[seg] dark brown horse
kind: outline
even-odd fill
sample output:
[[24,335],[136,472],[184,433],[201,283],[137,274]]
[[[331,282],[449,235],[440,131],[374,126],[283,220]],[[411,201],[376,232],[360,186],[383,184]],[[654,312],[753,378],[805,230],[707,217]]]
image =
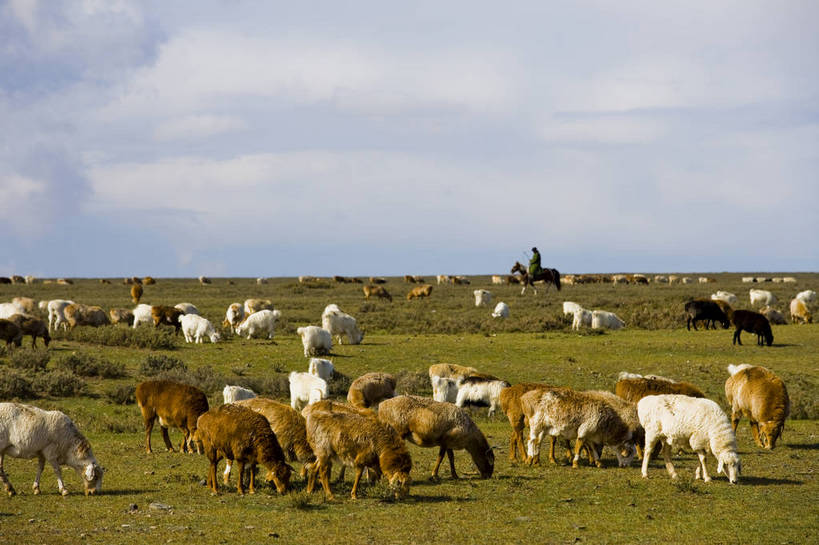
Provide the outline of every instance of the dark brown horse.
[[520,283],[524,286],[520,294],[524,294],[527,286],[531,286],[536,295],[537,291],[534,285],[534,281],[545,281],[547,291],[550,284],[554,284],[558,292],[561,288],[560,277],[558,270],[554,269],[545,268],[532,278],[525,267],[521,263],[516,261],[510,272],[520,274]]

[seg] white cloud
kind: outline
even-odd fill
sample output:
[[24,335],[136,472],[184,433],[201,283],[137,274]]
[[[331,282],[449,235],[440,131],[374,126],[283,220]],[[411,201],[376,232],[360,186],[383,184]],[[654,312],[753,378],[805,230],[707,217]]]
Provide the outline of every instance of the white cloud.
[[171,119],[159,124],[155,130],[155,139],[162,141],[197,139],[245,129],[248,124],[243,120],[235,116],[217,115],[194,115]]
[[665,125],[658,120],[623,116],[603,116],[601,117],[564,118],[553,118],[543,123],[539,128],[539,134],[545,141],[555,143],[568,143],[572,144],[583,143],[626,144],[650,142],[661,136],[665,133]]

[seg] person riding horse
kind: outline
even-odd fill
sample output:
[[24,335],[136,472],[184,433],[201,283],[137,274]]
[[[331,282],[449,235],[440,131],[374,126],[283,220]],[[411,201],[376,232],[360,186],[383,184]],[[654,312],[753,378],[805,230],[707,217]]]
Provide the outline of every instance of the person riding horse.
[[528,269],[528,273],[530,277],[534,278],[542,272],[541,261],[541,256],[536,247],[533,247],[532,250],[533,255],[530,259]]

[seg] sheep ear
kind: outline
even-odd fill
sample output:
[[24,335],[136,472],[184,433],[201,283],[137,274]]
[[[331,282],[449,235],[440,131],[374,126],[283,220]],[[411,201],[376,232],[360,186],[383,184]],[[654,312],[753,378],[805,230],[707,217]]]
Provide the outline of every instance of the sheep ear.
[[720,459],[718,462],[718,469],[717,467],[718,474],[723,473],[724,473],[724,465],[722,460]]

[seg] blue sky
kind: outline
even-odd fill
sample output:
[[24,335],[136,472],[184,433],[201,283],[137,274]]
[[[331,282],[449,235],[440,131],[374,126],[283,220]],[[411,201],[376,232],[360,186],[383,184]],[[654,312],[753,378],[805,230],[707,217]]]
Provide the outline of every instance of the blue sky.
[[413,2],[405,6],[381,2],[163,2],[6,0],[0,3],[0,203],[0,273],[45,276],[244,276],[493,273],[506,271],[534,244],[541,249],[544,265],[566,272],[819,271],[819,250],[812,240],[819,231],[819,5],[815,2],[509,2]]

